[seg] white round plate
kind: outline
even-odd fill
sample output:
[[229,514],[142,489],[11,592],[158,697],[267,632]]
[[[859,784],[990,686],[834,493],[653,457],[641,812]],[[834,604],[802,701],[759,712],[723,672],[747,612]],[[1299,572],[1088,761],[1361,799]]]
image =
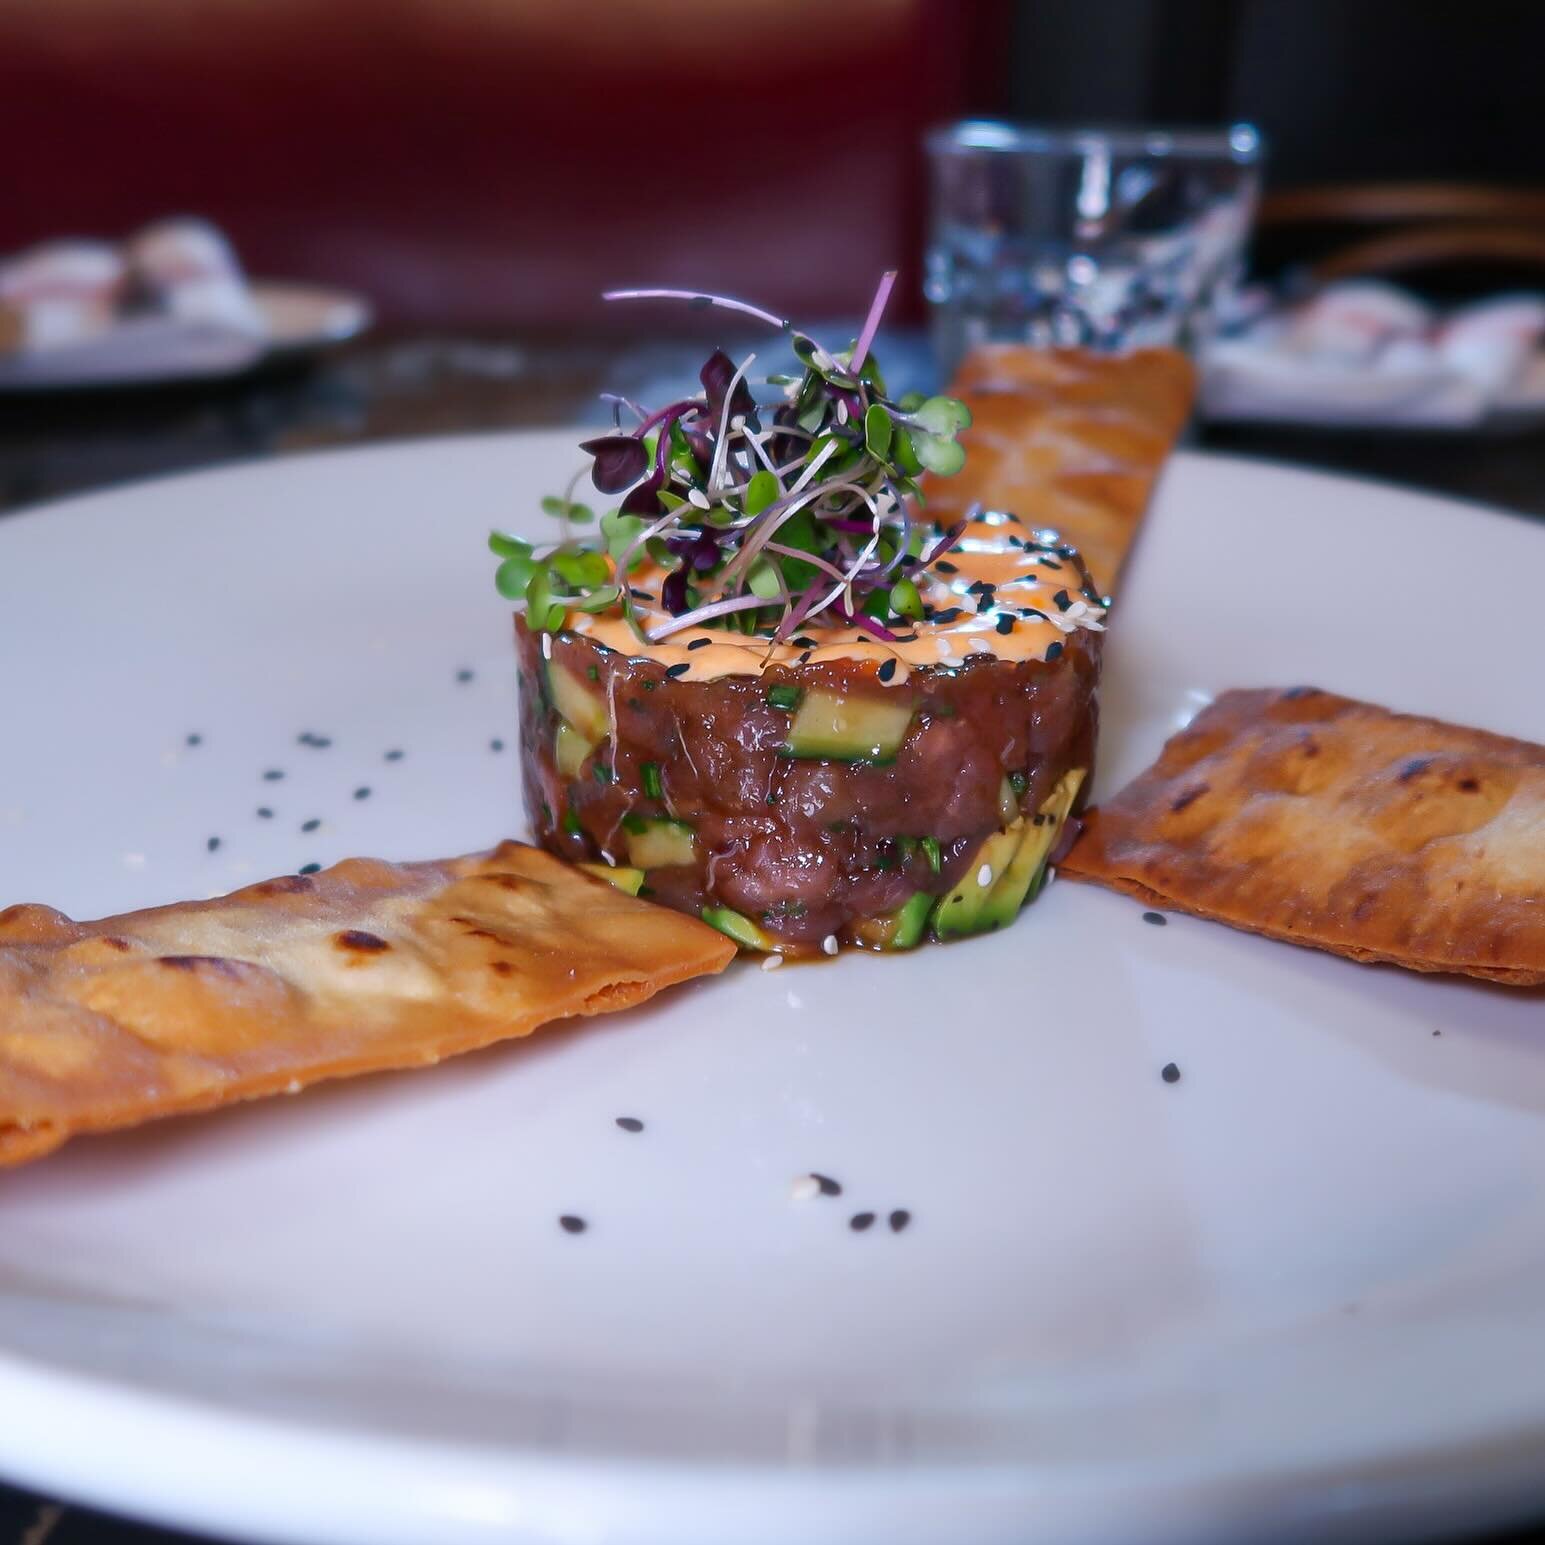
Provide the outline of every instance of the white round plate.
[[[768,974],[744,965],[647,1007],[442,1066],[71,1147],[0,1182],[0,1474],[91,1502],[241,1539],[370,1545],[506,1541],[676,1545],[1366,1538],[1483,1528],[1545,1504],[1545,1006],[1540,995],[1361,966],[1176,916],[1160,929],[1129,899],[1064,882],[1009,932],[894,959],[857,956]],[[6,661],[0,851],[4,893],[87,916],[204,893],[355,852],[401,858],[469,851],[519,830],[509,623],[482,539],[492,523],[539,531],[536,502],[575,465],[570,435],[438,441],[288,460],[128,488],[0,520],[0,659]],[[1167,473],[1113,627],[1099,792],[1125,781],[1217,689],[1301,681],[1540,739],[1545,531],[1497,513],[1275,467],[1181,454]],[[810,1170],[841,1181],[841,1197],[790,1195]]]
[[67,347],[0,354],[0,392],[159,386],[237,376],[264,364],[301,358],[360,335],[372,322],[372,305],[358,294],[305,283],[253,280],[249,291],[267,327],[259,336],[208,323],[189,323],[153,316],[128,319],[98,336]]

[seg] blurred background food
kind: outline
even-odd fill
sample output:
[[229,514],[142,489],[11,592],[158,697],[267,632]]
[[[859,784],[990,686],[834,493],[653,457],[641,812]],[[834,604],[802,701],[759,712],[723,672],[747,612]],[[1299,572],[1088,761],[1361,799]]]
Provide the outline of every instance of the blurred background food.
[[[307,313],[314,341],[355,332],[373,308],[378,331],[307,373],[298,364],[134,399],[8,397],[0,431],[0,506],[188,463],[363,437],[568,421],[589,413],[603,384],[646,394],[682,367],[671,345],[712,328],[657,308],[604,306],[599,291],[614,283],[676,283],[742,294],[812,324],[852,325],[884,267],[902,270],[883,345],[902,376],[929,385],[922,288],[929,191],[922,140],[928,126],[982,114],[1055,125],[1256,124],[1267,148],[1246,298],[1259,308],[1310,303],[1325,280],[1392,281],[1432,315],[1416,341],[1429,346],[1456,304],[1545,287],[1545,146],[1535,73],[1545,47],[1545,6],[1530,0],[892,0],[138,0],[0,0],[0,132],[12,169],[0,207],[0,256],[74,237],[101,262],[148,224],[187,215],[209,223],[253,280],[311,284],[358,299],[352,314]],[[1498,422],[1490,396],[1451,426],[1497,430],[1487,453],[1407,435],[1397,453],[1365,436],[1301,424],[1302,382],[1280,400],[1280,362],[1251,355],[1205,396],[1204,442],[1403,478],[1544,511],[1537,412]],[[0,293],[0,362],[25,342],[29,325]],[[1268,354],[1303,328],[1262,332]]]

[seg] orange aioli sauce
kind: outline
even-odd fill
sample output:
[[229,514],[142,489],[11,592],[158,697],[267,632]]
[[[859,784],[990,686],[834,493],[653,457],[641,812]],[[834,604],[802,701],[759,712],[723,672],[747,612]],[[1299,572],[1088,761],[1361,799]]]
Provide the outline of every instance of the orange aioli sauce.
[[[712,625],[687,627],[658,642],[642,644],[622,615],[571,613],[565,628],[627,656],[650,658],[668,668],[685,665],[680,679],[711,680],[733,675],[760,675],[765,669],[841,660],[897,662],[887,685],[900,685],[914,668],[959,666],[982,652],[1004,661],[1042,660],[1073,631],[1103,631],[1105,609],[1082,594],[1077,562],[1035,542],[1040,535],[1000,512],[984,511],[967,526],[955,548],[922,575],[914,574],[923,602],[936,610],[929,620],[890,626],[898,640],[888,643],[853,625],[826,626],[826,613],[796,631],[795,636],[815,640],[814,646],[732,632]],[[658,600],[666,572],[648,562],[628,577],[638,619],[647,634],[672,620]],[[986,605],[982,605],[981,583],[994,587]]]

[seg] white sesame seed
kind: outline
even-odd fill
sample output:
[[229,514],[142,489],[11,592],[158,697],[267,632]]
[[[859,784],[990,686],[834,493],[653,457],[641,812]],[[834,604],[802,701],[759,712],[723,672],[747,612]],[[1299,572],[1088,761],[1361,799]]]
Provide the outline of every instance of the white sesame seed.
[[544,630],[541,639],[541,649],[542,655],[545,660],[550,660],[552,653],[552,637],[550,633]]
[[299,1094],[302,1089],[302,1083],[297,1079],[292,1079],[286,1087],[286,1092],[291,1095]]
[[846,424],[849,416],[849,411],[846,402],[839,398],[836,411],[836,419],[839,424]]
[[829,934],[822,941],[822,951],[829,956],[834,956],[838,954],[839,946],[837,938],[834,934]]
[[1055,880],[1057,872],[1054,867],[1048,867],[1044,878],[1042,889],[1049,885]]
[[801,1010],[804,1006],[804,1000],[796,993],[791,990],[786,993],[786,1003],[789,1008],[795,1010]]
[[984,888],[991,884],[993,879],[993,871],[989,864],[983,863],[977,873],[977,885]]
[[695,506],[705,510],[710,508],[710,503],[706,495],[701,490],[694,487],[688,491],[688,501]]
[[763,971],[769,971],[779,968],[783,963],[783,956],[779,953],[768,953],[761,962],[760,967]]
[[790,1186],[790,1199],[797,1202],[807,1201],[813,1199],[820,1194],[820,1187],[814,1176],[809,1174],[798,1177]]

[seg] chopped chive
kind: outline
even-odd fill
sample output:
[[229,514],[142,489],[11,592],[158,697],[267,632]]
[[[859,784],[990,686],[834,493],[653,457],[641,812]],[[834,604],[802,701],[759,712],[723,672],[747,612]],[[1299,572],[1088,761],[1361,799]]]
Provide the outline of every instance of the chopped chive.
[[769,706],[790,712],[798,707],[801,697],[800,689],[790,684],[781,684],[770,688],[766,695],[766,700]]
[[641,764],[641,776],[645,794],[650,798],[658,801],[663,799],[663,786],[659,766],[652,761]]
[[927,858],[932,872],[936,875],[940,873],[942,868],[942,854],[940,845],[936,838],[929,836],[925,836],[919,839],[920,845]]

